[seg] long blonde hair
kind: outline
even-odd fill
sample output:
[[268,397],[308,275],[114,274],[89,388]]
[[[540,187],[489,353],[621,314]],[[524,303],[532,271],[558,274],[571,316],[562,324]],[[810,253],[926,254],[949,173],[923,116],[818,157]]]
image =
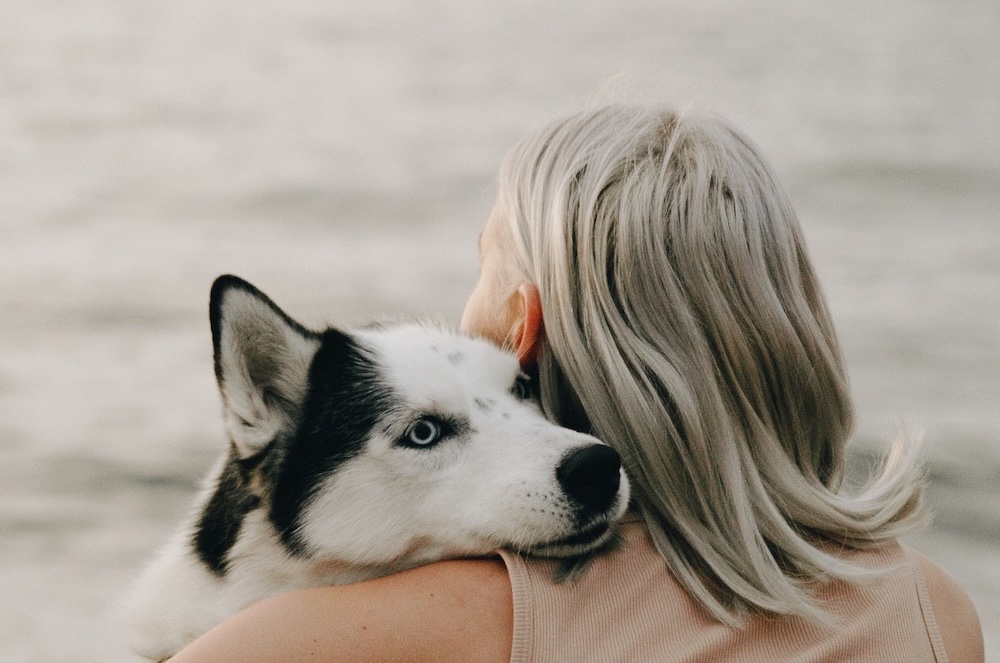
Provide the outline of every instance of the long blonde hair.
[[640,509],[658,549],[679,581],[718,619],[735,624],[747,609],[824,619],[826,615],[811,599],[808,584],[818,579],[864,580],[873,574],[838,558],[835,549],[877,546],[923,523],[922,468],[915,443],[901,436],[868,484],[852,492],[844,487],[844,450],[852,431],[853,413],[843,357],[791,203],[756,148],[739,132],[720,119],[665,110],[610,106],[577,114],[525,137],[507,155],[498,181],[502,244],[512,281],[532,281],[540,288],[546,340],[538,364],[544,411],[563,424],[593,432],[621,452]]

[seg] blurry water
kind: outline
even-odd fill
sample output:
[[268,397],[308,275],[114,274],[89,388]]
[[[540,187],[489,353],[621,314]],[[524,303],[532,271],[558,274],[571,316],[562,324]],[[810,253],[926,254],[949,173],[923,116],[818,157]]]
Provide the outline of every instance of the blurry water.
[[0,28],[0,605],[0,661],[132,660],[119,640],[112,612],[128,581],[185,510],[198,479],[222,444],[205,308],[210,280],[226,270],[248,277],[308,324],[351,323],[384,316],[427,315],[454,321],[476,274],[475,240],[491,202],[492,176],[505,148],[523,131],[598,99],[662,100],[718,110],[746,129],[774,160],[799,208],[849,357],[859,408],[859,444],[876,445],[903,419],[926,429],[934,473],[930,499],[940,515],[934,530],[912,541],[960,578],[980,608],[991,650],[1000,651],[1000,137],[1000,6],[993,0],[847,0],[836,3],[714,0],[683,8],[660,2],[509,3],[210,0],[40,0],[5,5]]

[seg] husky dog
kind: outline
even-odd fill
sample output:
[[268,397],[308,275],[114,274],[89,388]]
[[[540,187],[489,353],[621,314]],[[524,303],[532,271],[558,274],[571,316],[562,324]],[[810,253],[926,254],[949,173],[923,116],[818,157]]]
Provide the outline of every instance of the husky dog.
[[485,555],[502,547],[540,556],[577,558],[605,546],[628,503],[628,484],[617,453],[594,438],[556,426],[544,418],[515,357],[485,341],[430,326],[410,324],[314,332],[295,322],[254,286],[233,276],[222,276],[212,285],[210,311],[216,377],[221,393],[229,447],[211,474],[190,518],[138,582],[128,613],[133,649],[152,660],[164,660],[224,618],[269,595],[291,589],[364,580],[441,559]]

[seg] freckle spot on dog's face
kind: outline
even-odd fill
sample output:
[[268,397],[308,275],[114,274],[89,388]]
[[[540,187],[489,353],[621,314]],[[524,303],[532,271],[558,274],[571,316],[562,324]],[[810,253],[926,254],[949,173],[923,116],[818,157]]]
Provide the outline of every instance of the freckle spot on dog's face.
[[465,357],[464,353],[460,352],[454,352],[447,355],[448,360],[451,364],[456,366],[460,364],[464,361]]
[[474,399],[475,406],[481,411],[485,413],[491,412],[493,408],[496,404],[496,400],[489,398],[482,398],[478,397]]

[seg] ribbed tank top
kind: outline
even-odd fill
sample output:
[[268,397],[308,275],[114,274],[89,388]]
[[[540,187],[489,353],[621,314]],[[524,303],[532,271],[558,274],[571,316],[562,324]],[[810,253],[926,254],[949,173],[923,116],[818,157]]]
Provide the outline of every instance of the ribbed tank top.
[[555,562],[524,558],[508,552],[501,553],[509,571],[513,591],[514,621],[512,663],[657,663],[856,662],[943,663],[947,660],[920,569],[904,547],[896,544],[874,551],[848,553],[847,560],[865,567],[894,569],[873,583],[859,584],[836,581],[817,586],[815,597],[838,621],[828,628],[797,617],[759,614],[749,617],[741,629],[717,622],[694,601],[668,570],[642,523],[634,521],[623,524],[623,546],[598,556],[580,578],[560,583],[555,581]]

